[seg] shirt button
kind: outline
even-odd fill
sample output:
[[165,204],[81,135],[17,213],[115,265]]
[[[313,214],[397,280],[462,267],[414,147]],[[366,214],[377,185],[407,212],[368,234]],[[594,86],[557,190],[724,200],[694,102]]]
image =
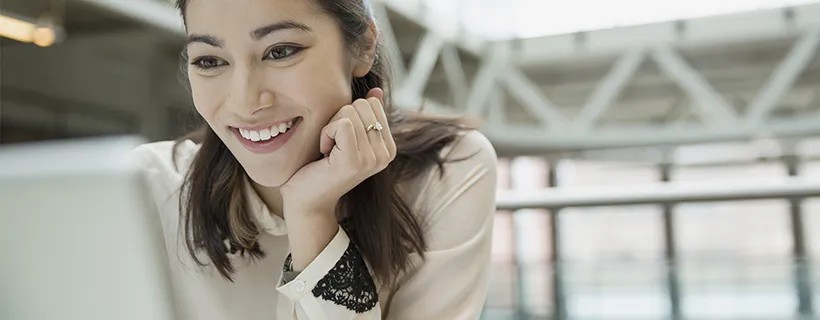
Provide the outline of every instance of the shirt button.
[[304,281],[302,280],[296,280],[294,284],[297,292],[300,293],[304,292],[306,288],[306,285]]

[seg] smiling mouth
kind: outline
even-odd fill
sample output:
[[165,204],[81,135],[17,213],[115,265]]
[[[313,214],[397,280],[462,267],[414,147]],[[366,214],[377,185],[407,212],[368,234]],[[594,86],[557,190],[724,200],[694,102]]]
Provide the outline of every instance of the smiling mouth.
[[254,142],[264,142],[273,139],[290,131],[302,118],[298,117],[287,122],[278,123],[264,129],[258,130],[250,130],[239,128],[233,128],[239,132],[240,136],[246,140]]

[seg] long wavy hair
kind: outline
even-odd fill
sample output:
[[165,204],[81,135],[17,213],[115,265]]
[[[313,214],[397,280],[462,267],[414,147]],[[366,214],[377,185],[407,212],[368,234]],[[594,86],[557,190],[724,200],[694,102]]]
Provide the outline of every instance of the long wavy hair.
[[[352,242],[369,263],[376,278],[389,286],[409,265],[411,253],[423,255],[426,245],[422,223],[397,188],[399,184],[417,177],[436,166],[443,173],[444,163],[458,159],[444,159],[439,155],[442,149],[456,140],[460,133],[473,128],[471,122],[464,118],[428,115],[420,112],[401,112],[391,107],[389,89],[391,82],[388,54],[378,54],[370,72],[363,77],[351,79],[352,99],[364,98],[370,89],[378,87],[386,91],[384,106],[397,148],[396,158],[385,170],[365,180],[342,197],[336,217],[344,217],[340,224],[350,236]],[[243,186],[248,176],[240,164],[210,127],[205,125],[198,130],[180,138],[177,143],[190,139],[201,145],[191,164],[182,186],[180,200],[181,224],[189,253],[200,266],[207,265],[197,255],[197,251],[204,251],[215,268],[227,281],[232,281],[235,269],[226,251],[225,240],[230,242],[232,250],[252,259],[265,256],[257,242],[260,230],[249,213]],[[340,29],[346,45],[351,52],[373,46],[366,35],[374,18],[366,0],[313,0],[318,7],[335,20]],[[175,0],[184,21],[188,0]],[[381,43],[376,43],[377,52],[382,52]]]

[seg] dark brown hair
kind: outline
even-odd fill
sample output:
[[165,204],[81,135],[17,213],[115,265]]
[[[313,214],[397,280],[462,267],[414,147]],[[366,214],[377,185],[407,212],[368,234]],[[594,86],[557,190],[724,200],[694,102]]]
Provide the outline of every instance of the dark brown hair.
[[[471,128],[463,118],[426,115],[419,112],[400,112],[392,108],[389,99],[389,88],[391,77],[386,54],[378,54],[371,71],[363,77],[352,79],[352,99],[364,98],[370,89],[378,87],[385,90],[385,108],[397,148],[396,158],[385,170],[365,180],[341,198],[337,216],[344,218],[340,222],[354,244],[369,263],[376,277],[385,284],[393,284],[395,277],[408,267],[410,253],[423,254],[426,245],[421,223],[397,188],[400,183],[412,179],[437,166],[442,171],[444,162],[453,160],[440,157],[440,150],[455,141],[460,133]],[[225,241],[230,241],[232,250],[252,258],[261,258],[263,254],[256,241],[260,231],[248,212],[243,186],[248,177],[241,166],[216,134],[207,125],[177,141],[189,139],[201,144],[183,183],[180,200],[181,217],[188,251],[200,266],[205,265],[196,255],[196,250],[204,250],[216,269],[226,280],[231,280],[235,269],[227,255]],[[341,30],[348,49],[354,51],[373,46],[366,36],[373,18],[365,0],[314,0],[322,10],[335,20]],[[185,20],[185,10],[188,0],[175,0]],[[381,51],[380,44],[376,43],[377,52]]]

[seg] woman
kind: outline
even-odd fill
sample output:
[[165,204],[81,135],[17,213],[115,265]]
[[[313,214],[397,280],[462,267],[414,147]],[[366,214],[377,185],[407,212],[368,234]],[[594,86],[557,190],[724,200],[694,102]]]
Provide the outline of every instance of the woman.
[[177,303],[184,319],[476,319],[480,315],[487,292],[495,186],[495,153],[487,139],[458,120],[393,112],[381,88],[390,82],[384,54],[380,55],[379,34],[365,0],[176,0],[190,37],[186,48],[187,70],[194,106],[207,124],[202,131],[178,141],[146,144],[133,152],[147,172],[163,223]]

